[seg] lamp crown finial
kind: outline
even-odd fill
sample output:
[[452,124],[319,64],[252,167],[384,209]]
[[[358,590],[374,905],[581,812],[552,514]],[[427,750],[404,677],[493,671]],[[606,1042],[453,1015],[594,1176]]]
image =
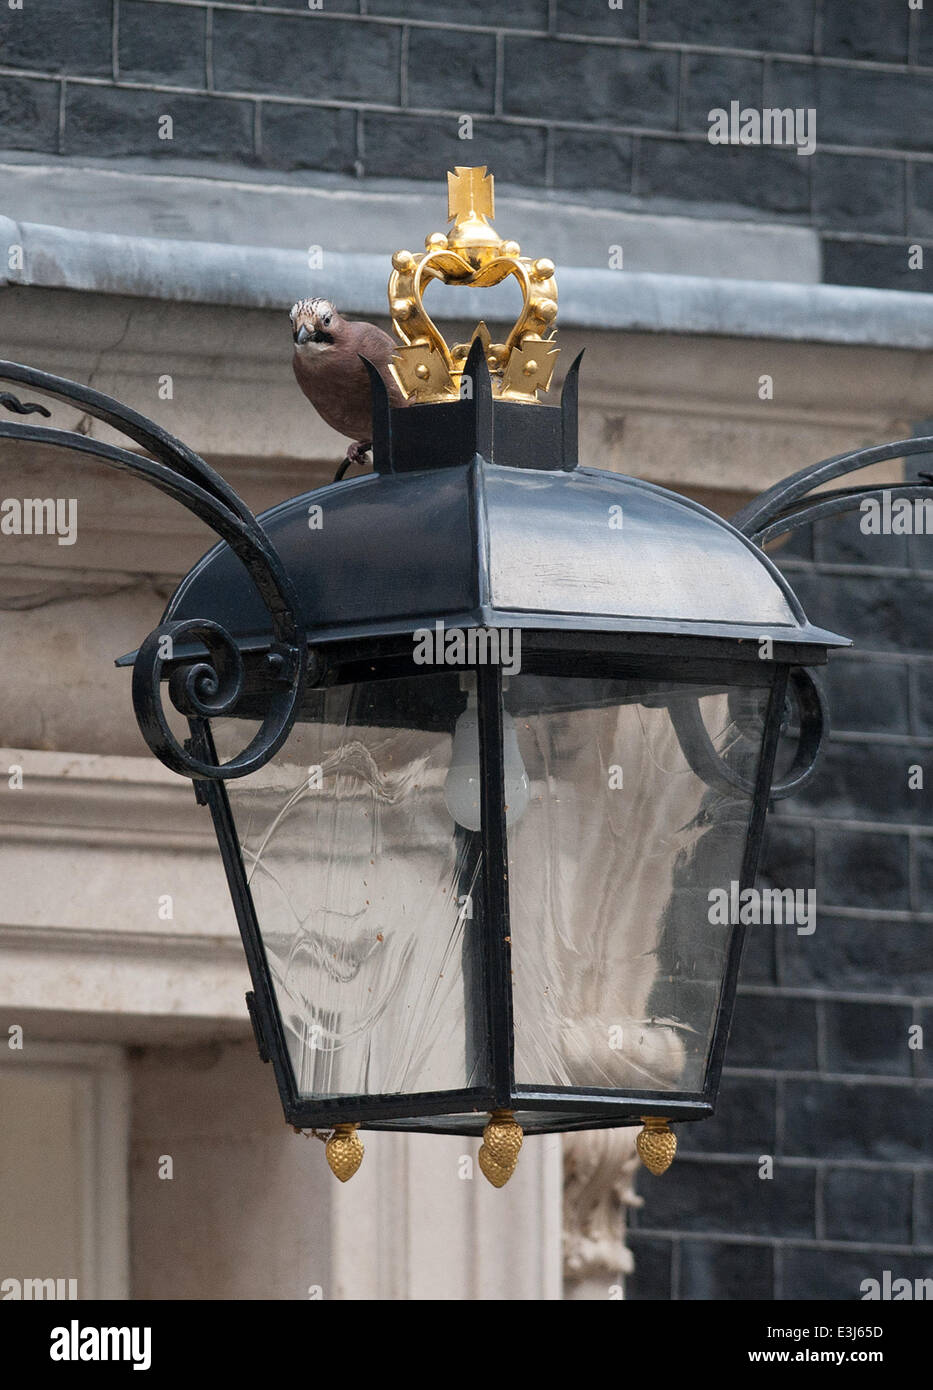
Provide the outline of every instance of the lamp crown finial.
[[[557,299],[554,263],[548,259],[523,257],[518,242],[501,238],[490,222],[494,212],[494,179],[485,166],[457,166],[447,174],[449,231],[428,234],[423,254],[400,249],[393,256],[388,291],[394,330],[400,342],[389,368],[404,395],[415,404],[459,400],[464,392],[464,372],[472,341],[481,340],[496,397],[529,404],[537,403],[538,392],[548,390],[559,350],[554,342]],[[523,292],[523,307],[505,341],[493,342],[484,324],[478,324],[469,343],[449,346],[424,307],[423,293],[433,278],[447,284],[485,288],[498,284],[511,275],[518,280]]]
[[454,170],[447,173],[448,191],[448,221],[463,221],[469,218],[494,218],[494,177],[487,173],[486,166],[471,167],[455,166]]

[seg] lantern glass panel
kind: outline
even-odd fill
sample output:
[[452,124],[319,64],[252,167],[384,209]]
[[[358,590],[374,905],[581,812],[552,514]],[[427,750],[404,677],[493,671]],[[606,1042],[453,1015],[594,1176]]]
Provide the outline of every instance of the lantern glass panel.
[[512,679],[503,701],[512,710],[529,789],[527,807],[508,832],[516,1086],[575,1087],[662,1092],[702,1092],[727,962],[732,926],[711,920],[710,888],[726,888],[741,878],[753,793],[707,783],[691,767],[671,717],[677,702],[698,709],[711,743],[730,770],[754,785],[761,749],[770,685],[734,689],[674,682],[582,679],[522,675]]
[[[286,745],[263,770],[228,785],[228,795],[299,1093],[305,1097],[461,1090],[487,1082],[487,1051],[476,938],[482,932],[481,838],[455,825],[444,800],[456,717],[466,702],[457,674],[430,674],[413,679],[385,680],[312,691]],[[212,725],[219,754],[242,745],[243,728],[228,719]]]

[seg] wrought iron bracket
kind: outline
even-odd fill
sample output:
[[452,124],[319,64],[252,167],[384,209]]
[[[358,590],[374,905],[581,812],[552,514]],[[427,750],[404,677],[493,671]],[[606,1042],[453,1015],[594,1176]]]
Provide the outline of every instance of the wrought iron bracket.
[[[757,496],[732,518],[732,525],[761,547],[777,538],[831,516],[859,509],[866,499],[880,500],[886,495],[913,498],[921,496],[933,497],[933,478],[921,474],[925,481],[884,484],[873,483],[819,492],[814,491],[828,483],[872,465],[912,455],[933,453],[933,437],[918,437],[847,452],[805,467]],[[799,668],[791,672],[791,683],[800,713],[800,736],[793,764],[784,779],[772,788],[772,799],[779,799],[796,793],[811,779],[829,732],[828,711],[821,686],[811,673]],[[687,711],[679,715],[688,744],[702,761],[706,780],[715,779],[721,786],[739,783],[709,743],[705,729],[698,728],[699,712]]]
[[[814,776],[829,733],[829,711],[822,684],[812,671],[803,667],[793,667],[789,673],[788,705],[792,697],[797,707],[799,732],[791,766],[781,779],[772,783],[769,797],[772,801],[786,798],[799,792]],[[711,739],[696,698],[669,701],[670,716],[683,752],[693,772],[712,788],[726,795],[741,794],[750,798],[754,793],[755,781],[738,773],[717,750]],[[783,722],[782,732],[791,721],[789,710]]]
[[[260,729],[244,750],[225,764],[216,763],[175,737],[164,712],[162,671],[180,641],[196,641],[206,649],[206,657],[173,668],[168,688],[174,704],[185,713],[212,716],[233,714],[243,686],[243,659],[229,631],[208,618],[162,623],[141,644],[133,668],[133,701],[139,727],[151,751],[170,769],[194,779],[220,780],[247,775],[265,764],[284,743],[295,720],[305,684],[309,658],[307,635],[298,616],[300,609],[293,586],[279,556],[256,517],[235,491],[197,454],[152,421],[88,386],[14,363],[0,361],[0,380],[36,390],[108,425],[148,452],[151,458],[70,430],[0,419],[0,438],[66,449],[136,475],[188,508],[232,548],[248,571],[268,611],[274,639],[266,658],[273,689]],[[0,403],[17,413],[50,413],[45,407],[21,403],[17,397],[2,392]]]
[[933,496],[933,486],[928,482],[917,483],[867,484],[812,495],[815,489],[838,478],[875,464],[913,455],[933,453],[933,437],[918,437],[869,447],[838,455],[809,466],[786,478],[753,499],[732,518],[732,525],[760,546],[780,536],[829,516],[859,509],[863,500],[896,493],[910,497]]

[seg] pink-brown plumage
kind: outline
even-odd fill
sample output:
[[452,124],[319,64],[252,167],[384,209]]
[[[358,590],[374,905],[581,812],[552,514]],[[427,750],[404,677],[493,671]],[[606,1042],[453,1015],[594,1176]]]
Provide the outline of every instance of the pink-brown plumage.
[[389,370],[389,361],[397,346],[388,334],[369,322],[344,320],[329,301],[316,298],[298,301],[290,312],[294,344],[293,369],[301,390],[327,424],[355,442],[346,456],[353,462],[360,462],[371,443],[372,427],[371,387],[367,371],[360,359],[361,354],[373,363],[386,385],[392,406],[406,406],[407,401]]

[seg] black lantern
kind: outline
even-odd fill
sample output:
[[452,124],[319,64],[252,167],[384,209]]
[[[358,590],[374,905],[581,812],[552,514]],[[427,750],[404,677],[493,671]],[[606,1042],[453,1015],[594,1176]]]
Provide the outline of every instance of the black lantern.
[[[711,1114],[735,992],[743,926],[710,919],[710,889],[752,886],[768,797],[795,788],[811,770],[821,735],[821,704],[803,671],[842,640],[809,625],[786,582],[757,547],[706,509],[653,485],[576,465],[575,368],[558,407],[493,400],[482,351],[474,349],[466,372],[473,389],[460,401],[392,411],[376,372],[375,472],[300,496],[262,515],[261,524],[298,597],[296,628],[307,631],[313,656],[289,737],[260,771],[237,781],[204,780],[254,980],[250,1008],[261,1054],[273,1063],[287,1119],[299,1128],[344,1125],[480,1135],[495,1111],[533,1134]],[[192,750],[210,764],[251,743],[282,685],[268,613],[230,546],[219,545],[183,580],[150,644],[196,632],[204,613],[229,633],[243,662],[242,693],[215,718],[191,674],[194,652],[178,646],[164,666],[192,723]],[[800,710],[797,764],[777,788],[771,784],[790,683]]]
[[[577,360],[567,374],[559,407],[536,401],[554,287],[550,262],[527,262],[492,232],[475,195],[446,238],[429,238],[427,258],[397,253],[390,299],[404,345],[397,370],[414,403],[396,410],[372,367],[374,471],[294,498],[257,518],[201,459],[148,421],[101,394],[20,366],[0,364],[0,379],[41,389],[123,429],[152,459],[40,425],[0,422],[0,436],[64,445],[140,474],[204,517],[223,538],[181,582],[160,625],[131,657],[136,714],[149,745],[167,765],[190,777],[214,821],[253,982],[247,999],[260,1054],[273,1065],[287,1121],[300,1129],[334,1127],[328,1158],[342,1179],[359,1165],[358,1127],[487,1136],[480,1163],[497,1187],[513,1170],[521,1135],[644,1123],[639,1151],[655,1172],[674,1156],[669,1124],[713,1113],[746,930],[739,915],[711,910],[714,893],[734,905],[753,885],[768,800],[796,791],[812,773],[826,728],[822,699],[810,669],[846,640],[810,625],[787,582],[756,543],[875,494],[871,488],[807,496],[812,488],[868,463],[931,447],[928,439],[903,442],[819,464],[760,497],[732,525],[686,498],[632,478],[577,465]],[[497,265],[525,279],[524,333],[494,345],[482,325],[472,344],[450,350],[411,328],[423,312],[416,276],[424,259],[439,279],[494,284]],[[162,704],[164,681],[191,734],[177,738]]]

